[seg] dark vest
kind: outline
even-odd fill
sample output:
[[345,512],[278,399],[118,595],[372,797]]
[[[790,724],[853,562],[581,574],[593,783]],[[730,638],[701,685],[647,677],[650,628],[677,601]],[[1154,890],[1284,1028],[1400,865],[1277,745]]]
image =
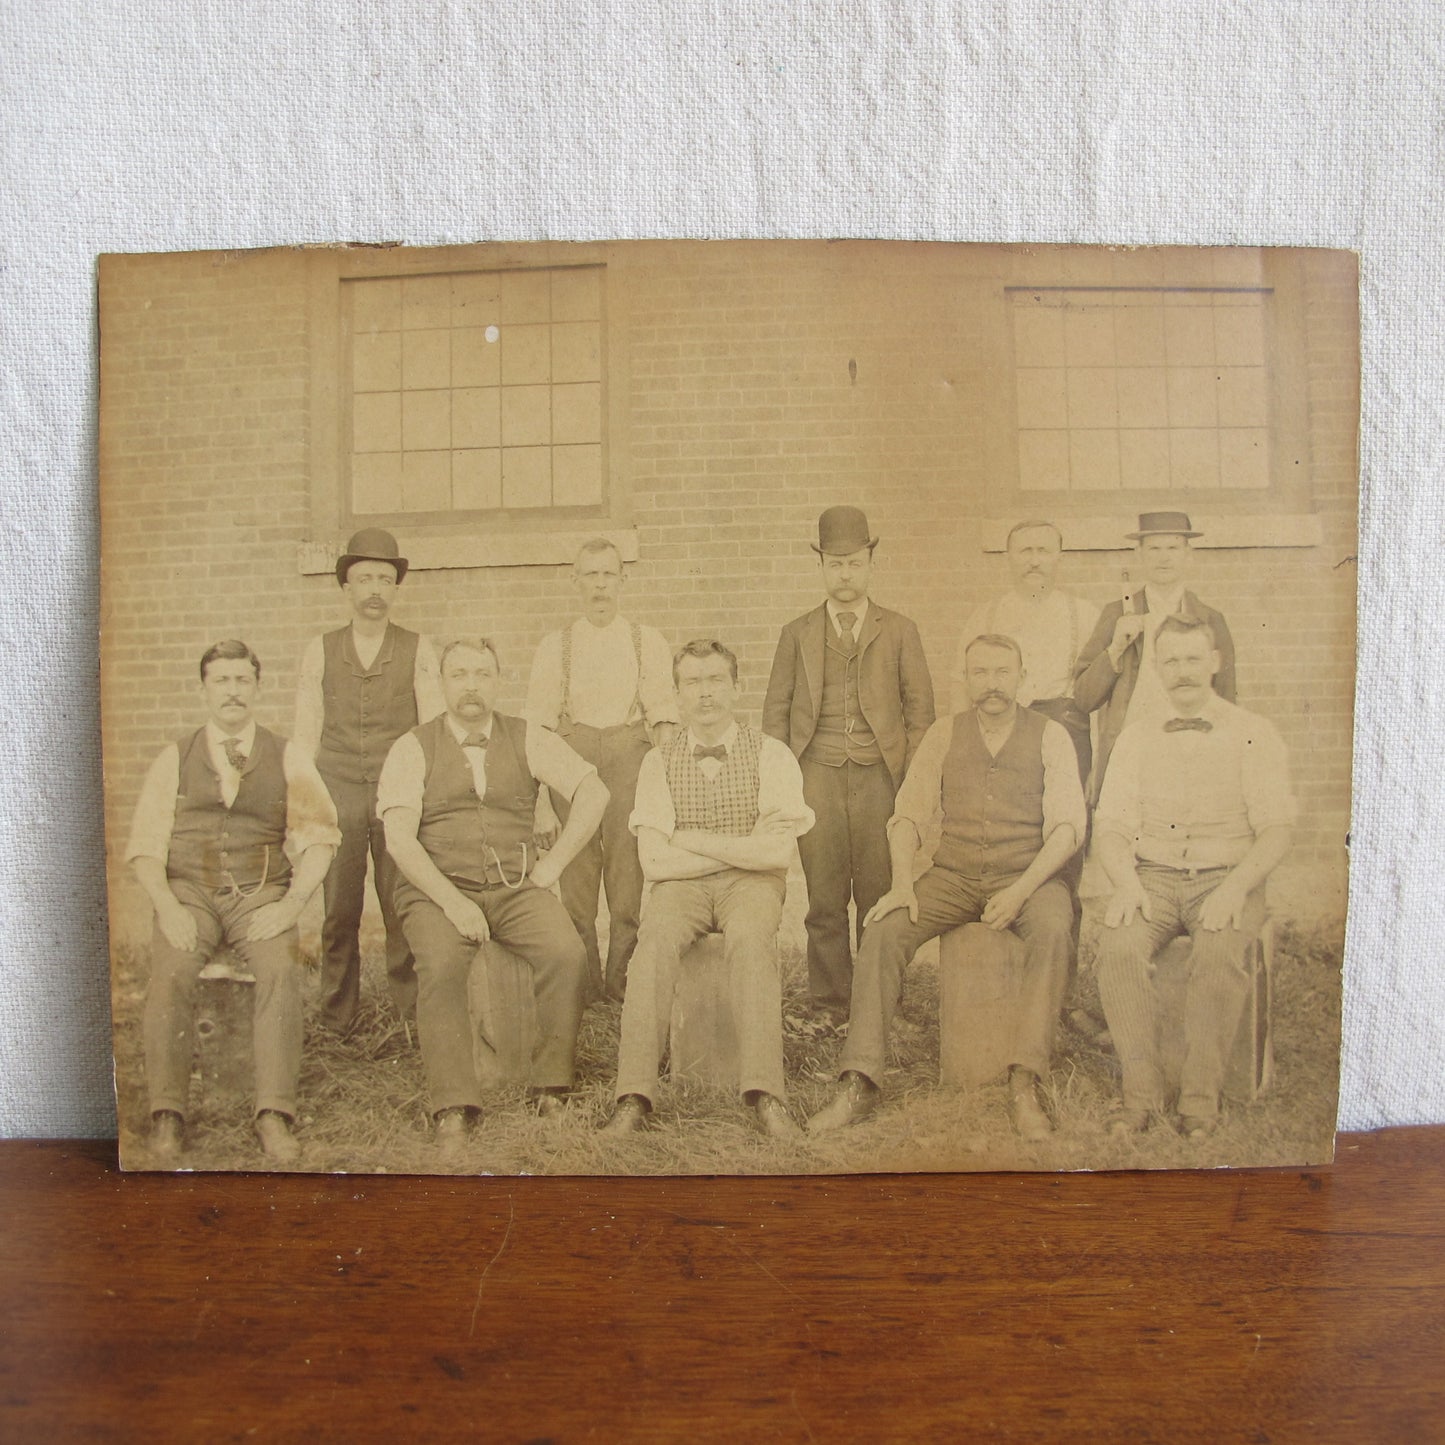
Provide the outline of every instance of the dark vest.
[[350,625],[324,635],[323,726],[316,762],[323,775],[349,784],[375,783],[392,743],[419,722],[415,699],[415,668],[418,634],[389,623],[371,668],[364,668],[355,652]]
[[676,827],[727,836],[749,836],[758,818],[759,767],[758,762],[763,736],[749,727],[739,725],[733,744],[716,778],[709,781],[693,755],[691,733],[680,727],[663,750],[666,775],[674,809]]
[[974,710],[958,714],[954,719],[952,738],[942,772],[943,826],[934,864],[994,888],[1008,884],[1025,871],[1042,847],[1044,775],[1042,741],[1048,719],[1030,709],[1019,708],[1011,735],[994,758],[982,740]]
[[283,850],[287,820],[287,790],[283,764],[285,740],[257,725],[252,749],[242,770],[237,796],[229,810],[222,801],[221,781],[210,760],[204,727],[179,741],[179,785],[167,864],[167,876],[187,880],[212,891],[232,887],[250,891],[262,882],[286,883],[292,870]]
[[538,785],[526,762],[526,724],[523,719],[494,712],[486,760],[486,796],[478,799],[470,766],[444,714],[413,729],[425,755],[425,778],[418,840],[439,870],[455,884],[475,888],[505,883],[516,885],[536,863],[531,847]]
[[859,672],[861,664],[861,650],[848,651],[835,630],[831,617],[826,617],[823,684],[815,731],[803,755],[808,761],[836,767],[849,760],[862,763],[881,763],[883,758],[875,737],[862,713],[859,697]]

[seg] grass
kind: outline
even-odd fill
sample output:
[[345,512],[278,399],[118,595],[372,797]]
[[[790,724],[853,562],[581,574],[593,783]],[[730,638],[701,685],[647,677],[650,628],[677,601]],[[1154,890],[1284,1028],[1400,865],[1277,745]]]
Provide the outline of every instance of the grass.
[[[443,1169],[431,1140],[421,1057],[411,1038],[375,1000],[382,995],[380,948],[368,950],[364,981],[368,1003],[353,1035],[343,1042],[316,1028],[309,989],[298,1128],[302,1171],[495,1174],[822,1174],[863,1171],[1146,1169],[1313,1163],[1328,1159],[1335,1116],[1343,928],[1302,929],[1281,923],[1275,936],[1274,1087],[1255,1104],[1227,1103],[1221,1127],[1209,1139],[1189,1143],[1162,1121],[1140,1137],[1117,1139],[1104,1126],[1118,1099],[1118,1067],[1108,1042],[1066,1023],[1058,1033],[1055,1067],[1043,1090],[1058,1131],[1040,1144],[1020,1141],[1010,1128],[1003,1082],[967,1091],[938,1084],[938,980],[935,947],[925,948],[907,972],[880,1112],[856,1127],[794,1146],[775,1143],[758,1133],[751,1112],[733,1096],[692,1083],[664,1084],[650,1128],[631,1137],[611,1138],[596,1131],[611,1111],[620,1018],[616,1005],[588,1009],[578,1042],[576,1090],[566,1116],[542,1121],[527,1112],[520,1087],[493,1094],[457,1168]],[[784,1059],[791,1110],[801,1120],[828,1100],[840,1038],[808,1016],[802,944],[784,922]],[[204,1088],[193,1078],[185,1166],[200,1171],[265,1167],[251,1131],[247,1069],[231,1070],[238,1088]],[[139,1026],[146,969],[145,956],[131,954],[115,962],[114,1012],[122,1160],[129,1167],[148,1167]],[[1101,1017],[1092,965],[1098,929],[1097,906],[1086,906],[1078,977],[1066,1010]]]

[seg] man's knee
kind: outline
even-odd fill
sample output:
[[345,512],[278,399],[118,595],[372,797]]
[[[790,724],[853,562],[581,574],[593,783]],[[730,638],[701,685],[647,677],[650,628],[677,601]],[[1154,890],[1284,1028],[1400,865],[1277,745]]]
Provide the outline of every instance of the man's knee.
[[1154,959],[1147,926],[1137,920],[1129,924],[1104,928],[1100,936],[1096,961],[1096,967],[1101,980],[1137,974],[1148,969]]

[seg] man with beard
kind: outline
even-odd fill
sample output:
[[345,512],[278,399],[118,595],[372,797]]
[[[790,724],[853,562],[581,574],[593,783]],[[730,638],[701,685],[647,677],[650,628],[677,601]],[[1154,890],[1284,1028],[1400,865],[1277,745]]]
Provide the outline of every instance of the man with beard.
[[1290,850],[1295,813],[1285,748],[1272,723],[1219,697],[1211,685],[1223,663],[1211,626],[1205,619],[1168,616],[1156,630],[1153,661],[1169,713],[1125,727],[1114,752],[1095,819],[1096,850],[1115,889],[1106,910],[1098,957],[1100,996],[1123,1071],[1123,1108],[1109,1123],[1110,1132],[1127,1135],[1143,1131],[1164,1106],[1152,976],[1154,957],[1170,940],[1187,932],[1193,944],[1184,1013],[1185,1052],[1178,1098],[1181,1132],[1200,1139],[1215,1129],[1227,1059],[1251,984],[1247,961],[1265,918],[1264,881]]
[[[1019,1013],[1009,1074],[1010,1112],[1016,1131],[1027,1140],[1043,1138],[1053,1130],[1036,1088],[1050,1066],[1054,1028],[1068,971],[1074,913],[1069,889],[1057,875],[1082,843],[1086,813],[1074,749],[1063,726],[1015,702],[1023,661],[1014,638],[984,634],[967,647],[965,680],[973,707],[932,725],[913,761],[887,827],[893,885],[869,912],[854,972],[849,1030],[839,1062],[839,1091],[808,1123],[809,1131],[823,1134],[871,1115],[879,1102],[889,1029],[900,997],[903,971],[924,941],[977,920],[998,931],[1011,930],[1023,943]],[[914,885],[914,868],[921,840],[942,809],[942,835],[931,866]]]
[[[538,1030],[530,1071],[532,1105],[542,1116],[562,1112],[573,1081],[575,1047],[582,1011],[587,956],[563,905],[548,890],[599,824],[609,797],[594,768],[550,731],[493,709],[502,680],[496,650],[487,638],[467,638],[451,642],[440,657],[445,713],[403,735],[393,746],[382,770],[377,797],[388,849],[401,875],[395,889],[396,910],[417,963],[419,1036],[438,1144],[445,1159],[456,1160],[481,1104],[468,1007],[468,976],[479,945],[491,938],[517,955],[533,974]],[[551,852],[538,860],[532,842],[538,786],[547,785],[570,804],[569,817]]]
[[1091,757],[1089,716],[1075,704],[1073,694],[1074,669],[1084,642],[1092,635],[1100,610],[1089,601],[1057,591],[1056,578],[1062,555],[1062,533],[1049,521],[1031,520],[1017,523],[1007,535],[1006,554],[1013,588],[971,613],[961,632],[952,681],[952,701],[955,712],[969,707],[965,653],[972,639],[985,634],[1005,634],[1018,641],[1024,661],[1017,699],[1019,705],[1030,707],[1065,726],[1078,753],[1080,780],[1087,780]]
[[253,1035],[256,1134],[268,1159],[292,1163],[301,1152],[292,1132],[302,1045],[301,966],[297,925],[302,910],[326,872],[339,837],[333,803],[305,750],[256,724],[253,711],[261,690],[261,662],[245,643],[232,639],[213,644],[200,660],[201,694],[209,716],[204,726],[163,749],[146,775],[125,857],[155,908],[151,971],[142,1026],[152,1116],[151,1151],[158,1162],[172,1164],[184,1148],[184,1123],[192,1062],[192,1004],[196,981],[209,958],[222,946],[231,948],[254,976]]
[[1137,544],[1136,563],[1144,585],[1126,587],[1126,596],[1105,606],[1075,665],[1074,698],[1084,713],[1102,710],[1097,761],[1093,776],[1093,802],[1099,797],[1114,745],[1126,724],[1150,719],[1162,722],[1170,710],[1153,661],[1154,640],[1163,618],[1174,614],[1206,620],[1211,627],[1221,659],[1214,690],[1231,703],[1236,692],[1233,642],[1222,614],[1200,601],[1185,585],[1191,557],[1190,541],[1201,536],[1183,512],[1141,513],[1137,532],[1128,535]]
[[851,898],[861,936],[862,920],[888,887],[889,859],[885,828],[907,767],[935,715],[932,682],[917,627],[911,620],[869,599],[876,538],[870,534],[865,513],[854,506],[834,506],[819,516],[817,545],[825,602],[782,628],[763,705],[762,731],[788,745],[801,764],[805,798],[818,823],[798,840],[808,890],[807,949],[810,997],[815,1008],[840,1020],[848,1005],[853,967],[848,912]]
[[395,873],[376,811],[378,777],[392,743],[409,729],[442,711],[435,653],[426,638],[392,623],[388,617],[409,565],[391,534],[375,527],[356,532],[336,566],[337,581],[352,613],[348,624],[312,640],[301,660],[293,734],[295,744],[313,758],[337,806],[342,840],[325,881],[319,1016],[323,1025],[343,1035],[353,1027],[360,1007],[361,960],[358,938],[369,853],[386,936],[386,973],[393,1002],[404,1020],[415,1011],[416,983],[412,959],[391,904]]
[[[660,632],[618,615],[619,596],[626,579],[620,553],[613,542],[599,536],[582,545],[571,576],[582,602],[583,617],[542,639],[533,659],[524,714],[529,721],[553,729],[596,768],[611,797],[601,825],[561,876],[561,896],[588,953],[589,994],[623,1001],[628,963],[635,947],[643,886],[636,841],[629,828],[639,768],[651,745],[665,746],[676,728],[677,714],[671,676],[671,652]],[[597,937],[599,882],[605,891],[609,921],[605,975]]]

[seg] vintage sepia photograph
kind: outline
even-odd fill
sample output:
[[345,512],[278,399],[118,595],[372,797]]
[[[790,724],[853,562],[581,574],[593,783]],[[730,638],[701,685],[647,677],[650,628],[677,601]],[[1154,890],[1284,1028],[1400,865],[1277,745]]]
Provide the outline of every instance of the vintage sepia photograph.
[[644,1175],[1200,1168],[1323,1163],[1334,1154],[1351,795],[1359,408],[1358,258],[1340,251],[820,242],[628,241],[114,255],[100,260],[101,675],[115,1066],[121,1161],[125,1169]]

